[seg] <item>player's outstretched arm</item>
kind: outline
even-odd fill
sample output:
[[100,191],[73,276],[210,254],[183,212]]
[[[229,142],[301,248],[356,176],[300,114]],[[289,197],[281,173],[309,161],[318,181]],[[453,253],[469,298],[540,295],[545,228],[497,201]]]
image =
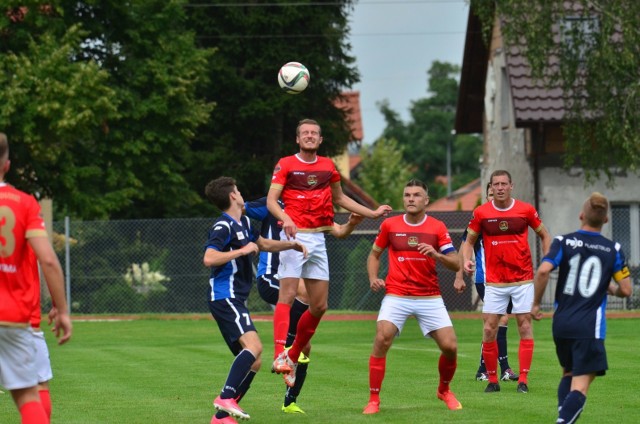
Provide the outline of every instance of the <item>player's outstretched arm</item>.
[[356,202],[345,194],[342,190],[340,183],[336,181],[336,183],[331,184],[333,202],[336,204],[349,211],[363,216],[369,218],[374,219],[388,215],[393,209],[388,205],[381,205],[376,210],[372,210]]
[[345,238],[351,234],[355,230],[356,226],[364,220],[364,216],[355,213],[351,213],[348,220],[346,224],[339,224],[335,222],[331,231],[330,230],[330,234],[337,238]]
[[53,326],[52,330],[58,339],[58,344],[63,344],[70,340],[72,333],[72,326],[65,294],[63,272],[59,261],[49,241],[46,237],[35,237],[27,239],[30,245],[37,257],[51,296],[52,302],[56,308],[56,313],[53,319]]
[[288,241],[282,240],[274,240],[265,238],[260,236],[257,241],[258,248],[262,251],[275,252],[279,252],[292,249],[303,253],[303,257],[306,258],[308,254],[307,249],[305,245],[297,241],[293,240]]
[[534,320],[539,320],[542,318],[542,314],[540,310],[540,306],[542,298],[547,286],[550,274],[554,267],[554,266],[551,262],[543,261],[537,269],[534,279],[534,298],[532,308],[530,314]]
[[226,252],[219,251],[213,248],[207,248],[204,255],[203,262],[206,267],[219,266],[223,265],[239,257],[251,254],[257,254],[259,251],[258,246],[254,242],[249,242],[248,244],[239,249]]

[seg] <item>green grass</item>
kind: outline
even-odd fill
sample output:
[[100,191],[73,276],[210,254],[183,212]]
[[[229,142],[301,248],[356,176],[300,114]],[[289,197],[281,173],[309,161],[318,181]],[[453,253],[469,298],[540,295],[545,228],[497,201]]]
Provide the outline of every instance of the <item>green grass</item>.
[[[289,416],[280,412],[284,388],[282,378],[269,373],[269,360],[272,355],[270,322],[257,322],[265,347],[265,362],[242,406],[252,417],[252,423],[422,423],[426,422],[469,423],[533,423],[554,422],[556,415],[556,389],[560,374],[550,333],[550,319],[535,324],[536,343],[528,394],[517,394],[515,382],[502,383],[502,392],[494,394],[483,394],[484,383],[476,382],[474,377],[478,362],[481,321],[473,319],[458,319],[453,322],[459,339],[458,371],[451,387],[464,407],[462,411],[450,411],[434,396],[438,383],[437,364],[439,353],[434,342],[422,338],[414,320],[409,320],[401,338],[397,339],[388,356],[386,377],[383,386],[381,412],[374,416],[362,416],[361,411],[368,399],[368,360],[375,329],[374,321],[324,321],[315,336],[308,378],[298,403],[308,412],[303,416]],[[67,345],[57,347],[49,337],[51,356],[55,376],[51,384],[54,413],[52,423],[63,424],[209,423],[213,410],[210,402],[218,394],[233,359],[212,320],[167,320],[143,319],[135,321],[109,322],[75,322],[73,340]],[[636,378],[640,364],[640,342],[637,337],[638,319],[609,320],[607,347],[610,369],[606,376],[594,380],[580,423],[638,423],[637,398],[640,384]],[[0,395],[0,423],[20,422],[9,395]],[[517,331],[513,322],[509,332],[510,363],[517,369]]]

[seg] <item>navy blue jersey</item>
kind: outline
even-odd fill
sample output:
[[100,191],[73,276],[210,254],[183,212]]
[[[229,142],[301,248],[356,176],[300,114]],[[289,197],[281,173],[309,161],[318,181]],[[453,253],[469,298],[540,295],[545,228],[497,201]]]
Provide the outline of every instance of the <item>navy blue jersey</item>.
[[543,259],[559,269],[558,279],[555,296],[556,309],[553,318],[553,335],[557,338],[587,338],[604,339],[606,331],[605,313],[608,287],[611,280],[615,275],[617,282],[630,274],[620,244],[606,238],[599,233],[580,230],[579,231],[555,237],[548,253]]
[[[254,201],[245,202],[245,212],[248,217],[260,221],[262,225],[260,233],[264,239],[280,240],[280,233],[281,229],[277,220],[267,209],[266,196]],[[279,262],[279,254],[270,252],[261,251],[259,255],[259,260],[257,274],[258,278],[264,275],[272,275],[277,273]],[[283,203],[279,202],[281,208]]]
[[[485,261],[483,241],[482,238],[482,234],[479,234],[476,241],[474,245],[474,250],[476,266],[475,275],[475,284],[484,284],[486,281],[485,269],[486,265]],[[465,242],[468,234],[467,229],[464,230],[462,237],[462,241]]]
[[[211,266],[209,300],[213,301],[228,298],[234,298],[242,300],[246,300],[248,296],[253,282],[252,255],[244,255],[226,263],[220,266]],[[221,252],[227,252],[240,249],[250,242],[255,242],[259,236],[257,230],[251,226],[248,216],[242,216],[241,221],[237,222],[224,212],[209,230],[207,243],[205,249],[214,249]]]

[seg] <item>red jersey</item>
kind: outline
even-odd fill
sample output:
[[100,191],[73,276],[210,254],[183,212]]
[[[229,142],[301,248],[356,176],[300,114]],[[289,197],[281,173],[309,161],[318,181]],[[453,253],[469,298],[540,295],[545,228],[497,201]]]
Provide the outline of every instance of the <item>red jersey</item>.
[[40,207],[35,198],[5,183],[0,183],[0,324],[10,325],[21,324],[28,325],[33,308],[33,288],[34,282],[32,278],[27,278],[24,268],[24,263],[27,253],[28,246],[27,239],[33,237],[47,237],[42,217],[40,213]]
[[385,280],[386,294],[405,296],[440,296],[441,293],[437,276],[435,259],[431,258],[420,253],[417,249],[418,244],[423,243],[429,244],[444,254],[455,251],[451,238],[444,223],[427,215],[420,224],[410,224],[406,222],[405,215],[399,215],[384,220],[380,227],[379,232],[374,242],[373,249],[381,251],[388,247],[388,255],[389,269]]
[[544,227],[534,207],[528,203],[513,199],[512,205],[505,209],[500,209],[494,206],[493,201],[485,203],[475,209],[467,231],[477,236],[482,235],[485,252],[486,272],[486,283],[520,283],[532,281],[534,276],[532,260],[528,240],[528,227],[533,228],[537,233]]
[[292,155],[280,159],[275,168],[272,179],[271,188],[282,190],[281,199],[284,203],[284,210],[300,231],[312,232],[329,231],[333,228],[334,211],[332,198],[331,184],[340,181],[340,176],[332,160],[318,155],[314,162],[305,162],[296,155]]
[[40,277],[37,258],[34,252],[28,244],[27,246],[27,253],[25,258],[23,261],[23,272],[27,279],[31,279],[32,293],[32,309],[30,321],[31,328],[39,328],[41,321],[41,305],[40,298],[41,300],[40,287]]

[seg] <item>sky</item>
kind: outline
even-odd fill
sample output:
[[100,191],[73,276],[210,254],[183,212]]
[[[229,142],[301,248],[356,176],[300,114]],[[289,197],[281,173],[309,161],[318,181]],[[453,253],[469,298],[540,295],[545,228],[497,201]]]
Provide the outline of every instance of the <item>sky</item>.
[[356,64],[362,80],[352,88],[360,93],[365,144],[371,144],[381,135],[386,123],[376,104],[386,98],[389,102],[391,109],[398,113],[404,122],[408,122],[411,102],[429,96],[427,89],[427,73],[434,61],[462,65],[465,35],[468,13],[468,3],[462,0],[358,0],[350,18],[351,34],[349,38],[352,48],[351,53],[356,59]]

